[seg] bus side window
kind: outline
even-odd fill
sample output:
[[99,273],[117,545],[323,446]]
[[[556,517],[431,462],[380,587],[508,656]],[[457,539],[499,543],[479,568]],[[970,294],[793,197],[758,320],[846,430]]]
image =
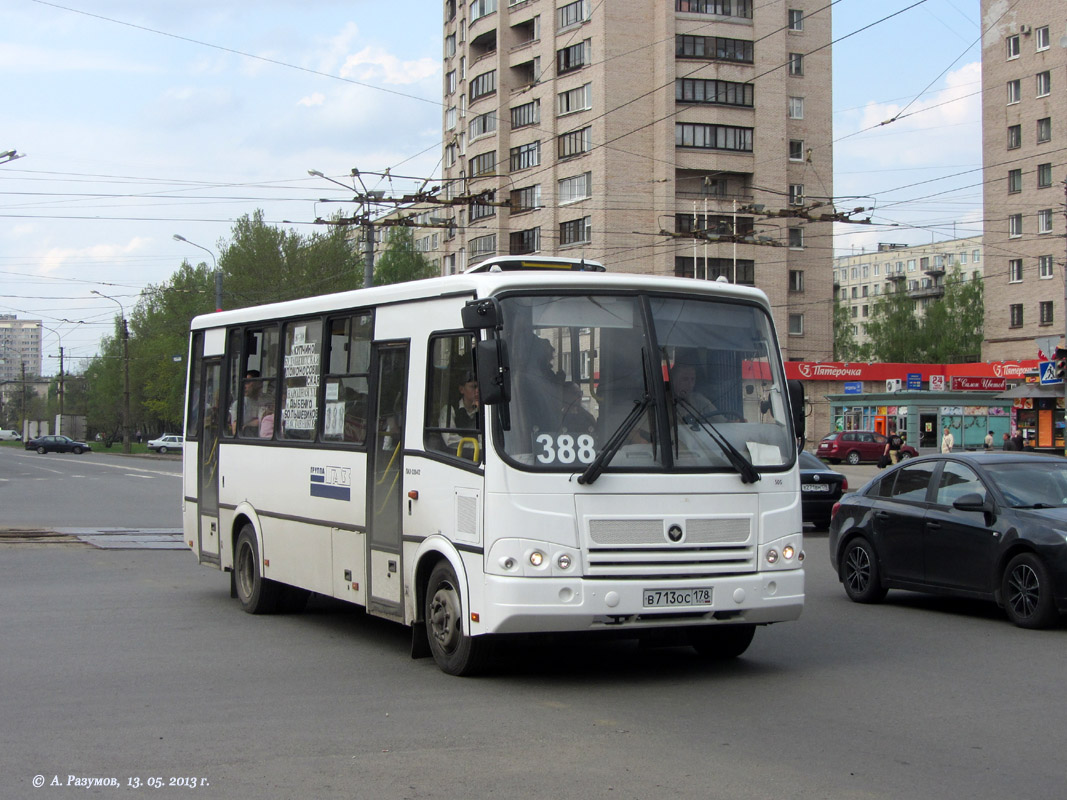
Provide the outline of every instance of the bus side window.
[[424,445],[429,450],[470,461],[482,461],[483,418],[479,391],[473,358],[474,340],[468,333],[432,337],[430,343],[430,372],[427,387],[424,433]]
[[373,319],[370,313],[328,319],[327,325],[325,394],[322,434],[323,441],[363,445],[367,442],[367,415],[369,388],[370,348],[373,328]]

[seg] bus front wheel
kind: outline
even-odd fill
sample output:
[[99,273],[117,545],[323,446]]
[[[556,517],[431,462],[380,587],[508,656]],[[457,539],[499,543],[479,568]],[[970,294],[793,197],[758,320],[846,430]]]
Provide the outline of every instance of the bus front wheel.
[[440,669],[448,674],[461,676],[474,674],[483,668],[488,658],[489,644],[485,637],[470,637],[464,633],[462,598],[455,572],[447,562],[441,561],[432,569],[426,589],[424,615],[427,638],[431,652]]
[[262,577],[255,529],[251,524],[246,524],[241,530],[237,540],[234,558],[234,581],[237,597],[246,613],[259,614],[271,613],[277,609],[281,589],[280,585]]

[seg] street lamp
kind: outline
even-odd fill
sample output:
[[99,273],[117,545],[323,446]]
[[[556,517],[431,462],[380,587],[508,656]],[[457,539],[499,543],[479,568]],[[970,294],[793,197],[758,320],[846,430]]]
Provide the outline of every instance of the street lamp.
[[123,347],[124,375],[123,435],[123,453],[127,454],[131,452],[129,428],[130,414],[129,354],[128,349],[128,328],[123,305],[119,300],[92,289],[91,293],[112,301],[119,305],[122,325]]
[[214,253],[209,249],[191,241],[179,234],[173,234],[174,240],[186,243],[205,251],[211,256],[213,262],[215,286],[215,298],[216,312],[222,311],[222,274],[218,268],[216,259]]
[[62,429],[64,412],[64,349],[62,345],[62,337],[59,331],[38,322],[38,326],[55,334],[59,340],[59,422],[55,431],[58,435],[63,433]]

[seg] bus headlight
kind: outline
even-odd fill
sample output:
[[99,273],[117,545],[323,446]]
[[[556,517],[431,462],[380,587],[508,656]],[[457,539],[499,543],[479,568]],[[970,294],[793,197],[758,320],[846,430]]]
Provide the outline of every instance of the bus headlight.
[[804,557],[802,546],[802,534],[792,534],[760,546],[760,562],[762,570],[789,570],[801,568]]
[[501,539],[494,543],[485,561],[486,568],[490,574],[514,577],[565,577],[572,578],[581,574],[581,553],[577,548],[556,543],[525,539]]
[[529,558],[530,564],[535,567],[540,567],[544,560],[544,554],[537,550],[535,550],[530,553]]
[[557,561],[557,565],[559,568],[564,570],[569,569],[572,563],[572,559],[570,555],[565,553],[563,553],[558,556]]

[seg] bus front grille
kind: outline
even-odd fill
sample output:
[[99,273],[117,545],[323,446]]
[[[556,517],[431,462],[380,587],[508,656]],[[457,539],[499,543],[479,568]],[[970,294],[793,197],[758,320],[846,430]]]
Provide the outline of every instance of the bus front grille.
[[589,519],[586,573],[591,578],[607,578],[697,577],[755,572],[757,551],[754,538],[753,521],[749,515],[728,517],[687,519],[675,521],[660,519]]

